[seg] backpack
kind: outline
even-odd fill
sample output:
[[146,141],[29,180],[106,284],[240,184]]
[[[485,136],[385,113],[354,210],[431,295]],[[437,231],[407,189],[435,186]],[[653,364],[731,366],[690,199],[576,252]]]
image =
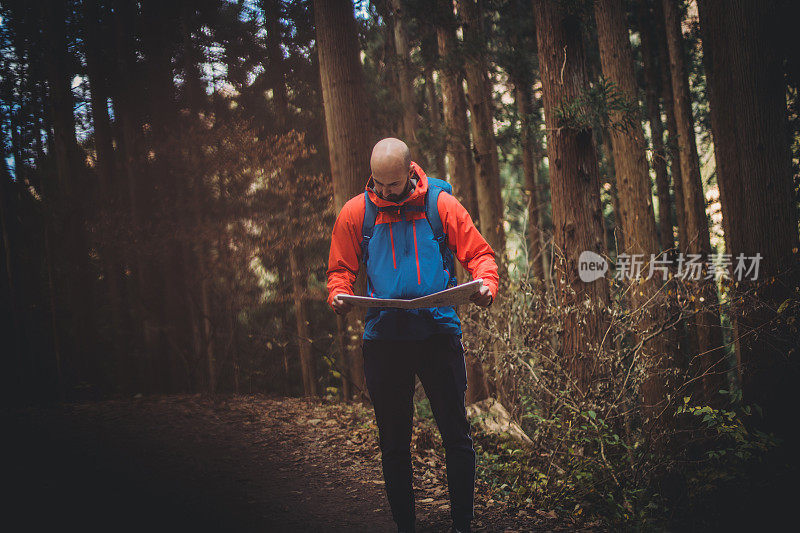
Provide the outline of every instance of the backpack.
[[365,212],[362,227],[361,255],[363,264],[366,264],[369,240],[372,236],[378,211],[387,211],[401,213],[409,211],[425,211],[426,219],[430,225],[434,236],[439,245],[444,267],[450,275],[447,286],[449,288],[457,285],[457,279],[455,273],[455,258],[447,243],[446,236],[437,206],[439,194],[444,191],[452,195],[452,186],[446,181],[428,176],[428,189],[426,193],[424,208],[420,206],[404,205],[399,206],[377,207],[370,199],[367,191],[364,192],[365,200]]

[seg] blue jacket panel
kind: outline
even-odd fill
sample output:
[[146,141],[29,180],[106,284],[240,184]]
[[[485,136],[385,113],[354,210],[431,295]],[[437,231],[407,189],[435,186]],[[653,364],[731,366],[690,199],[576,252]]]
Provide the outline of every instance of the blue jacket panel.
[[[367,276],[367,293],[370,297],[411,299],[431,294],[446,289],[451,274],[445,269],[439,245],[434,236],[429,222],[424,218],[394,222],[376,223],[368,247],[366,266]],[[368,308],[363,339],[413,340],[424,339],[436,333],[453,333],[461,336],[461,323],[453,307],[437,307],[411,310]]]

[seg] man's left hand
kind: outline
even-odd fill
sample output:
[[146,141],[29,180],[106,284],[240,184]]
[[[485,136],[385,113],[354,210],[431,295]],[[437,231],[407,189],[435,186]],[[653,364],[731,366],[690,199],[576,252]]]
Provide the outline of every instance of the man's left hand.
[[492,294],[488,287],[484,285],[485,286],[481,286],[480,290],[472,295],[470,298],[471,301],[477,305],[484,307],[490,306],[493,300]]

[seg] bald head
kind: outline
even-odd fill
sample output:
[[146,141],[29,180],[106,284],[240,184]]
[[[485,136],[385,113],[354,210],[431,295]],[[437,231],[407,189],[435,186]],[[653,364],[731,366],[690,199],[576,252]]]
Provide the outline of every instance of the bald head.
[[397,201],[405,195],[411,187],[410,178],[411,158],[409,148],[404,142],[396,138],[384,138],[373,147],[370,163],[373,185],[377,194],[385,199]]
[[411,161],[411,156],[408,146],[402,141],[396,138],[385,138],[380,141],[374,146],[371,157],[370,164],[372,175],[384,178],[405,175],[409,172]]

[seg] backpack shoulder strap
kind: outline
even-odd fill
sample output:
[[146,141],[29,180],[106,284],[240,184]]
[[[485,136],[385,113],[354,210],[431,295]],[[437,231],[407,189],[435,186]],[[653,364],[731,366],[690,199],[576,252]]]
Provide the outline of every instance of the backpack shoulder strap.
[[452,186],[446,181],[440,179],[428,177],[428,192],[426,195],[426,216],[431,226],[434,236],[441,246],[446,243],[446,236],[438,209],[438,200],[439,194],[443,191],[452,194]]
[[370,199],[367,191],[364,192],[365,206],[364,219],[362,225],[362,233],[361,248],[362,252],[361,257],[361,262],[366,263],[368,251],[368,245],[373,233],[375,223],[378,211],[377,207]]
[[448,286],[454,286],[458,283],[455,273],[455,259],[453,254],[447,244],[447,238],[438,209],[438,200],[439,196],[443,191],[452,194],[452,186],[446,181],[434,178],[428,177],[428,191],[426,195],[426,217],[431,227],[434,237],[438,242],[444,265],[450,275]]

